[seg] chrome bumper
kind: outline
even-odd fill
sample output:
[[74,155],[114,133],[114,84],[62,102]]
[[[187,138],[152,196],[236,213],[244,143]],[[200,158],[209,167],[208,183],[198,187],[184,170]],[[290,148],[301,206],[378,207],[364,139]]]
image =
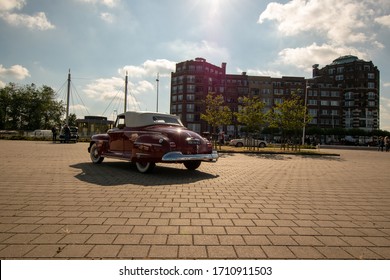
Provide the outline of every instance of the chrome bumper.
[[181,153],[182,152],[170,152],[166,154],[162,157],[162,162],[172,162],[191,161],[198,160],[203,161],[216,162],[217,161],[219,157],[217,151],[212,151],[212,153],[210,154],[190,154],[186,155]]

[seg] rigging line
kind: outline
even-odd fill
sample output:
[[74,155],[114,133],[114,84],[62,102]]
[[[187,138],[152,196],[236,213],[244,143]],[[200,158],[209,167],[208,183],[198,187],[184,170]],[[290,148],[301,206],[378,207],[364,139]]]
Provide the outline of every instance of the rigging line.
[[[137,107],[140,112],[141,109],[139,103],[135,95],[130,91],[130,95],[133,99],[133,107],[136,111],[137,109]],[[135,103],[134,101],[135,99]]]
[[110,102],[102,114],[104,116],[106,112],[109,108],[115,99],[117,99],[120,92],[121,91],[117,91],[116,96],[112,98]]
[[83,101],[80,94],[78,93],[77,88],[73,85],[75,84],[71,83],[72,87],[72,89],[73,87],[75,91],[77,95],[77,96],[81,102],[84,107],[84,108],[88,115],[90,115],[90,114],[87,107]]
[[67,80],[66,80],[59,89],[55,92],[55,96],[57,96],[60,91],[63,90],[64,87],[67,82]]

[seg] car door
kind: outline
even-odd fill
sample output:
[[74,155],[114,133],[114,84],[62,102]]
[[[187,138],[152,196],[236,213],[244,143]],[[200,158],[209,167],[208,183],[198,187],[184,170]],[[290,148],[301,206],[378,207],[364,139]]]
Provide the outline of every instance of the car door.
[[124,148],[124,136],[125,120],[125,116],[123,115],[119,115],[121,116],[118,116],[113,128],[108,131],[109,139],[109,152],[117,156],[123,156]]

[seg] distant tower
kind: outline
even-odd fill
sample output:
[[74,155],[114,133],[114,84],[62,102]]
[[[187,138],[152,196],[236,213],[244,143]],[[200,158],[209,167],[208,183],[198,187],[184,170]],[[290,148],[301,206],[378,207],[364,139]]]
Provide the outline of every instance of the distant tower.
[[311,67],[313,68],[312,73],[313,78],[319,76],[319,68],[318,70],[319,64],[315,64]]

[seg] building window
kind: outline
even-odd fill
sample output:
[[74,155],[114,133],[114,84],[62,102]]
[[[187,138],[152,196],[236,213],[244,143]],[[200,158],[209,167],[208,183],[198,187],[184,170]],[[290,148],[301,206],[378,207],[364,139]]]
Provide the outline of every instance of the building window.
[[194,120],[194,114],[187,114],[186,117],[187,122],[193,122]]
[[337,91],[331,91],[331,97],[340,97],[340,93]]
[[172,95],[171,100],[173,101],[171,102],[176,102],[177,100],[177,96],[176,95]]
[[195,83],[195,76],[191,75],[188,75],[187,78],[187,82],[190,83]]
[[317,100],[315,100],[309,99],[308,101],[308,105],[317,105]]
[[190,123],[188,124],[187,125],[188,129],[189,129],[198,133],[201,133],[200,128],[200,124],[194,123]]
[[310,115],[314,117],[317,116],[317,109],[309,109],[308,112]]
[[344,80],[344,76],[342,75],[337,75],[336,78],[337,82],[338,81]]
[[194,101],[195,99],[195,94],[187,94],[186,96],[186,100],[189,101]]
[[195,109],[195,105],[193,104],[187,104],[186,106],[187,112],[194,112]]
[[274,100],[274,104],[279,104],[283,103],[283,99],[279,98],[275,98]]
[[171,107],[171,111],[172,113],[176,113],[176,110],[177,106],[176,105],[172,105]]
[[187,92],[194,93],[195,91],[195,85],[187,85]]
[[346,92],[344,96],[345,99],[353,99],[353,94],[354,96],[353,92]]
[[329,101],[325,100],[321,100],[321,104],[320,102],[321,106],[329,106]]
[[182,95],[178,95],[178,101],[182,101],[183,99],[183,95],[181,94]]
[[274,89],[274,94],[277,95],[283,95],[284,91],[283,89]]
[[321,91],[321,97],[329,97],[329,91]]
[[177,112],[181,113],[182,111],[182,104],[178,104],[177,107]]
[[375,83],[371,82],[368,82],[368,88],[375,88]]
[[330,105],[333,106],[339,106],[339,101],[330,101]]
[[368,73],[368,79],[375,79],[375,74],[373,73]]

